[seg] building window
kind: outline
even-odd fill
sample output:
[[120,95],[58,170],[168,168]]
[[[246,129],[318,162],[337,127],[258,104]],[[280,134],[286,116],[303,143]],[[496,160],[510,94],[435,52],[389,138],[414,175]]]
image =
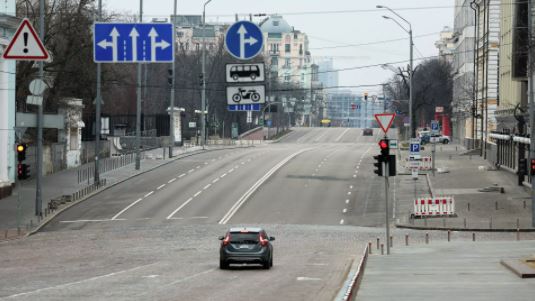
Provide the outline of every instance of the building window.
[[299,47],[299,54],[302,55],[303,55],[303,44],[300,44]]
[[272,57],[271,60],[271,65],[278,66],[278,57]]
[[279,52],[279,44],[277,44],[273,43],[275,44],[270,44],[270,50],[272,54],[278,54]]
[[285,44],[285,53],[290,53],[291,51],[291,45],[289,44]]
[[285,65],[283,65],[287,68],[290,68],[291,64],[291,59],[289,58],[285,58]]
[[184,33],[180,31],[177,32],[177,37],[182,38],[184,35]]
[[290,74],[289,76],[288,74],[284,76],[284,81],[286,82],[290,82],[290,77],[291,79]]
[[199,51],[200,49],[200,44],[199,43],[195,43],[195,47],[196,51]]

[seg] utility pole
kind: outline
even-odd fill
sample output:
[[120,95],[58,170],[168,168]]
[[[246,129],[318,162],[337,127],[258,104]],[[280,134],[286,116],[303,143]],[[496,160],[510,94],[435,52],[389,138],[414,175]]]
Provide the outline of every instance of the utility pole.
[[201,145],[205,148],[206,136],[206,132],[205,128],[206,124],[206,73],[205,71],[206,67],[206,36],[205,27],[206,23],[205,16],[206,6],[213,0],[209,0],[204,3],[202,22],[203,47],[202,50],[202,84],[201,107]]
[[[137,94],[136,117],[136,144],[135,142],[136,152],[135,169],[140,171],[140,163],[141,131],[141,96],[142,90],[141,92],[142,72],[142,64],[138,62],[137,69]],[[140,0],[139,22],[142,23],[143,19],[143,0]]]
[[[385,189],[385,207],[386,215],[385,213],[386,221],[386,239],[385,239],[387,246],[387,255],[391,254],[390,253],[390,243],[389,216],[389,162],[385,158],[384,163],[384,167]],[[386,137],[385,135],[385,139],[389,139]]]
[[[175,87],[175,57],[173,57],[171,68],[171,78],[170,101],[170,129],[171,143],[169,147],[169,158],[173,157],[173,149],[175,145]],[[176,24],[175,22],[177,14],[177,1],[179,0],[174,0],[174,6],[172,24],[173,22],[173,30],[172,28],[173,35],[173,39],[172,43],[175,43],[175,39],[176,35],[175,33],[176,29]],[[173,56],[175,55],[173,52]]]
[[[535,115],[534,82],[535,76],[533,70],[535,62],[535,55],[533,50],[534,34],[534,24],[533,15],[535,7],[535,0],[530,0],[528,4],[528,38],[529,44],[528,71],[528,79],[529,83],[528,94],[529,101],[530,123],[530,133],[531,131],[530,140],[530,167],[531,165],[531,160],[535,160]],[[532,210],[532,226],[535,227],[535,183],[532,182],[531,188]]]
[[[38,218],[42,218],[42,184],[43,162],[43,107],[45,103],[44,96],[42,103],[38,106],[37,123],[37,160],[36,191],[35,214]],[[39,31],[39,38],[44,42],[45,33],[44,22],[44,16],[45,12],[44,7],[44,0],[40,0],[39,7],[40,18]],[[44,81],[44,62],[40,60],[39,65],[39,78]]]
[[409,82],[409,112],[410,128],[409,126],[410,134],[410,138],[415,138],[415,135],[413,123],[413,112],[412,108],[413,104],[413,75],[414,71],[413,64],[413,46],[414,48],[413,37],[412,27],[409,22],[410,47],[410,68],[409,77],[410,75]]
[[[100,182],[99,161],[100,149],[100,144],[101,122],[101,105],[102,101],[101,90],[101,63],[97,63],[96,94],[95,105],[96,103],[95,116],[95,158],[94,179],[94,183],[98,185]],[[102,21],[102,0],[99,0],[98,5],[98,14],[97,21]]]

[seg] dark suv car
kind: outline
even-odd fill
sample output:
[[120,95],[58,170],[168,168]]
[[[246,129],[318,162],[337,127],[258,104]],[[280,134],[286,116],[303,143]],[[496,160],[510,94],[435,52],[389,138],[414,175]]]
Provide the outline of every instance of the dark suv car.
[[271,243],[276,238],[268,236],[264,229],[258,228],[231,228],[224,236],[218,237],[222,241],[220,249],[220,269],[227,269],[231,263],[250,263],[261,264],[264,269],[269,269],[273,264],[273,247]]

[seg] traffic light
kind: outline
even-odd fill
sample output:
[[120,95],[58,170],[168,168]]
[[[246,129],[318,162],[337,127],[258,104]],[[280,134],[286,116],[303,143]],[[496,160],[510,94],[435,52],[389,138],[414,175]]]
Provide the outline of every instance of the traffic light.
[[376,169],[374,169],[374,173],[378,175],[379,176],[383,176],[383,159],[384,159],[382,155],[376,155],[378,156],[374,156],[374,158],[376,162],[373,164]]
[[17,175],[19,180],[23,180],[29,178],[30,176],[29,166],[27,164],[19,163],[17,166]]
[[383,139],[379,141],[379,145],[381,150],[381,154],[384,158],[388,158],[389,154],[389,139]]
[[368,92],[365,92],[364,95],[364,100],[367,101],[368,99]]
[[531,159],[531,167],[530,172],[531,176],[534,176],[535,174],[535,159]]
[[389,155],[388,158],[388,169],[389,171],[388,176],[396,176],[396,156],[394,155]]
[[26,153],[27,145],[25,144],[17,144],[16,150],[17,152],[17,156],[18,162],[24,161],[26,158]]
[[169,68],[167,71],[168,75],[168,85],[171,86],[173,85],[173,69]]
[[[518,170],[518,174],[521,175],[526,175],[527,173],[527,159],[520,159],[519,161]],[[533,167],[533,163],[532,161],[532,165]]]
[[200,86],[203,86],[204,82],[204,75],[202,72],[199,76],[199,82]]

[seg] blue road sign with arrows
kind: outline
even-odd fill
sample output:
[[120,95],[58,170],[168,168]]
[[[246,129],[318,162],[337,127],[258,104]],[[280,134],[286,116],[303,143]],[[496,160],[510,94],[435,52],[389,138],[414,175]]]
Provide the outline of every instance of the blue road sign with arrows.
[[247,21],[239,21],[230,26],[227,31],[225,37],[225,46],[228,52],[234,57],[241,60],[248,60],[253,58],[261,52],[264,43],[263,34],[260,28],[254,23]]
[[123,63],[150,62],[166,63],[174,61],[174,54],[173,31],[172,24],[168,23],[94,23],[94,30],[93,40],[94,48],[94,61],[102,63]]

